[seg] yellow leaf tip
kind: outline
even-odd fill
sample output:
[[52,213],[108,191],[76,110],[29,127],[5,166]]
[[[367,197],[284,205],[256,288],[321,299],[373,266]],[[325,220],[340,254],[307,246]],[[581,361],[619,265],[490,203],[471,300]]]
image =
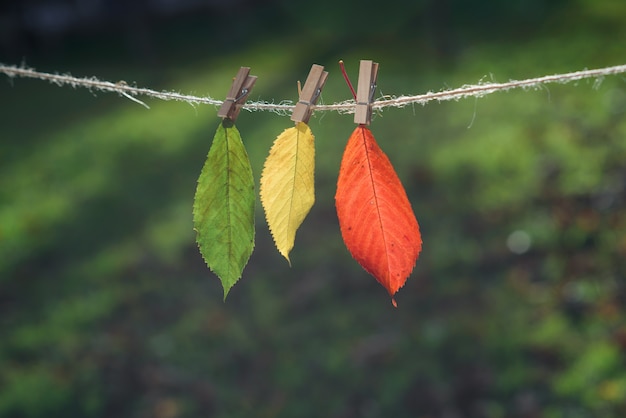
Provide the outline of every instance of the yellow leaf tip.
[[281,255],[286,259],[290,267],[292,266],[291,263],[289,256],[289,252],[280,251]]

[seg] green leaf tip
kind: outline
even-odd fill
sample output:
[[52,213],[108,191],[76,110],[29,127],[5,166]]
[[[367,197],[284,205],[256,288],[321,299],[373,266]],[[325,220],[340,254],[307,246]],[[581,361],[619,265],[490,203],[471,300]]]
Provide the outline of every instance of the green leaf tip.
[[205,163],[199,177],[193,205],[193,216],[194,228],[197,232],[196,239],[200,251],[207,265],[219,278],[223,287],[225,300],[232,286],[239,280],[253,250],[255,234],[254,223],[255,199],[254,181],[250,162],[239,133],[232,120],[224,119],[217,129]]

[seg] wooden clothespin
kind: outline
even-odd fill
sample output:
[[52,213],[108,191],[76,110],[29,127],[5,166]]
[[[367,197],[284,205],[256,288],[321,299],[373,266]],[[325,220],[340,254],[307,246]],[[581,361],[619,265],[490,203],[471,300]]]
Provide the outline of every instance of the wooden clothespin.
[[303,89],[299,96],[299,100],[295,107],[291,117],[291,121],[308,123],[313,111],[313,109],[318,100],[324,85],[328,76],[328,72],[324,71],[324,66],[313,64],[307,78]]
[[359,74],[356,99],[356,105],[354,122],[358,124],[364,124],[369,125],[371,121],[372,105],[376,88],[376,83],[379,64],[369,60],[361,60]]
[[238,115],[257,78],[256,76],[250,76],[250,67],[241,67],[234,79],[226,98],[218,112],[218,116],[224,118],[228,118],[234,122]]

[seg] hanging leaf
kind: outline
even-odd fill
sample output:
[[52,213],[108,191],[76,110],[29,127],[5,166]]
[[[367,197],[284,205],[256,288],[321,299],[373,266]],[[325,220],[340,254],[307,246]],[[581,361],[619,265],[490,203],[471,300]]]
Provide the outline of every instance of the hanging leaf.
[[255,203],[254,184],[250,163],[239,133],[231,120],[225,118],[218,128],[199,178],[193,206],[194,227],[197,232],[197,241],[201,253],[208,266],[221,279],[225,299],[229,291],[241,276],[243,269],[247,263],[254,246],[254,207]]
[[306,123],[298,122],[295,127],[289,128],[279,135],[275,141],[265,162],[260,184],[260,198],[266,214],[266,219],[278,250],[290,264],[289,255],[294,245],[296,232],[314,203],[314,136]]
[[405,191],[388,158],[379,147],[369,129],[360,124],[352,134],[345,149],[341,164],[335,199],[337,212],[343,239],[349,251],[361,266],[378,280],[387,290],[392,297],[405,282],[416,262],[422,243],[418,225]]

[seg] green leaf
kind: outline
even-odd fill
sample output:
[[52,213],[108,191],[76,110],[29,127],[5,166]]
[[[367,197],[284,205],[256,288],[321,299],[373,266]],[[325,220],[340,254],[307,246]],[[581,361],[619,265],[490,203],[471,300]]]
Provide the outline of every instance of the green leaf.
[[254,247],[254,208],[255,204],[254,183],[250,162],[239,133],[231,120],[225,118],[218,128],[199,178],[193,206],[194,227],[197,233],[197,242],[201,253],[209,268],[220,278],[224,291],[224,300],[232,287],[240,278]]

